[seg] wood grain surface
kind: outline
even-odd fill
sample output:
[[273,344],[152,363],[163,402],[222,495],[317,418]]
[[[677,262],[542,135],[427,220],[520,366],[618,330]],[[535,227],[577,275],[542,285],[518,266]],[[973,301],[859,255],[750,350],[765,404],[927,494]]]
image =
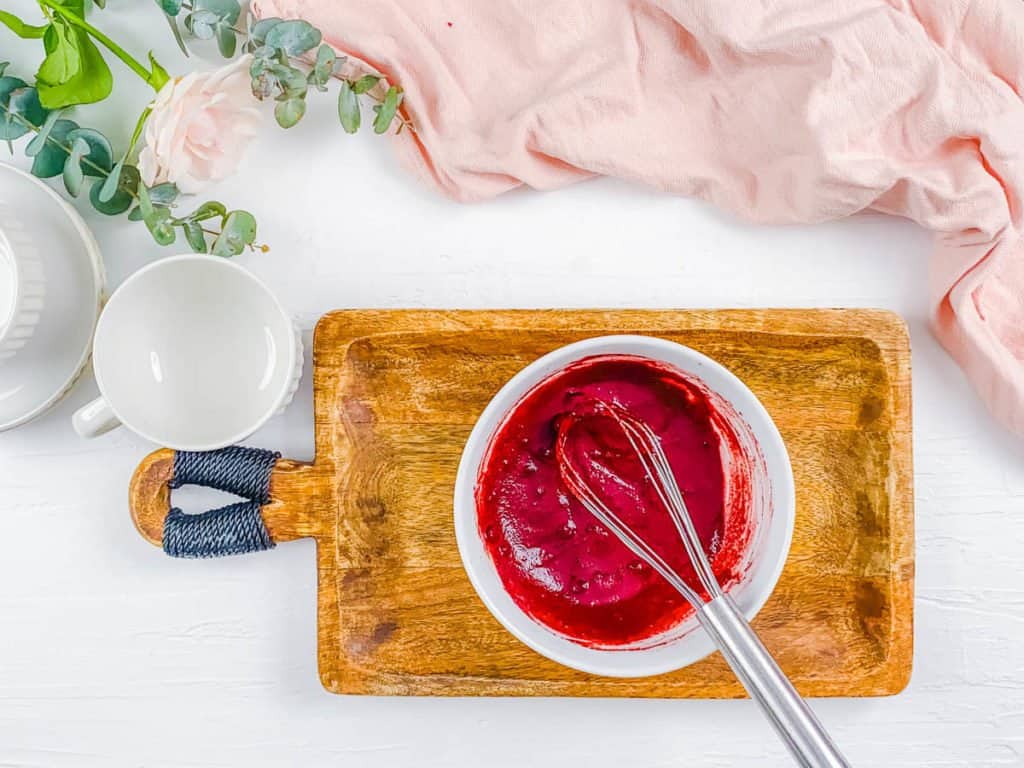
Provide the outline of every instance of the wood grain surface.
[[[313,464],[279,461],[264,514],[275,541],[313,535],[318,543],[319,671],[327,690],[352,694],[732,697],[744,694],[718,653],[679,672],[643,679],[604,679],[568,669],[535,654],[505,631],[480,602],[462,569],[454,537],[451,500],[461,449],[478,415],[501,385],[527,363],[563,344],[606,333],[646,333],[687,344],[726,365],[754,391],[777,423],[791,456],[798,495],[793,547],[775,591],[753,624],[801,693],[811,696],[871,696],[897,693],[909,680],[913,651],[913,513],[909,342],[903,322],[892,313],[868,310],[578,311],[572,310],[502,311],[353,310],[328,314],[318,324],[313,352],[317,456]],[[142,535],[158,545],[168,502],[169,452],[157,451],[141,464],[131,484],[131,512]]]

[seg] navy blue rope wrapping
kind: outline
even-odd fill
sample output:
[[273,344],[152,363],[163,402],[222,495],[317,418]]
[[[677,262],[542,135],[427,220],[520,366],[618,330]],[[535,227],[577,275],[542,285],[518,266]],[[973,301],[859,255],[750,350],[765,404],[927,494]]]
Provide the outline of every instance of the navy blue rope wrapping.
[[191,484],[212,488],[235,494],[244,498],[265,503],[269,502],[269,478],[274,465],[280,454],[272,451],[236,446],[232,446],[220,450],[207,452],[175,451],[173,479],[168,484],[171,489]]
[[172,508],[165,519],[163,535],[163,549],[169,556],[187,558],[206,558],[241,554],[269,549],[275,546],[262,518],[261,506],[270,501],[269,485],[271,473],[280,454],[264,450],[234,446],[220,450],[208,452],[175,452],[173,477],[167,485],[172,489],[187,485],[198,485],[233,493],[249,500],[195,515],[187,515],[178,508]]
[[196,515],[187,515],[177,508],[172,508],[165,519],[163,537],[163,549],[169,556],[183,558],[208,558],[241,554],[269,549],[275,546],[266,528],[260,511],[261,505],[254,501],[244,501]]

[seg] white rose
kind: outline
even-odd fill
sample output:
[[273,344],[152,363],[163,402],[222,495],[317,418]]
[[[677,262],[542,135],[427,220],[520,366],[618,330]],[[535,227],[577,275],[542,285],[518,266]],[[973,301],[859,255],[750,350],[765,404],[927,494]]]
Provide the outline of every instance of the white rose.
[[193,73],[168,81],[157,94],[144,129],[145,146],[139,155],[139,168],[142,179],[148,186],[172,181],[182,193],[196,193],[207,183],[228,177],[237,169],[246,148],[257,129],[261,115],[251,89],[249,70],[252,56],[247,54],[216,71]]

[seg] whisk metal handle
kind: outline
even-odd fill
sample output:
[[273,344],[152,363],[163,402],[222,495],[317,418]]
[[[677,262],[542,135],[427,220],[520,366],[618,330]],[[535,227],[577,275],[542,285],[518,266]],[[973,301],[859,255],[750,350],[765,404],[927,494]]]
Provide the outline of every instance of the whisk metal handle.
[[697,613],[699,619],[748,693],[760,706],[798,763],[805,768],[849,768],[849,764],[839,751],[814,714],[793,687],[730,597],[724,594],[701,606]]

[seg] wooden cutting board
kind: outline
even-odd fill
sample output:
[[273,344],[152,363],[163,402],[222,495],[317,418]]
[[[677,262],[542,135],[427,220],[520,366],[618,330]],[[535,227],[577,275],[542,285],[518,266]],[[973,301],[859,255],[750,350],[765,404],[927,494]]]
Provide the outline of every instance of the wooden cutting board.
[[[317,458],[310,464],[279,460],[271,482],[272,501],[262,512],[275,541],[314,536],[318,546],[319,672],[325,689],[347,694],[732,697],[744,694],[718,653],[679,672],[643,679],[605,679],[565,668],[538,655],[507,633],[481,603],[462,569],[451,520],[453,487],[463,443],[491,396],[520,368],[558,346],[590,336],[624,332],[656,335],[691,346],[724,364],[748,384],[774,418],[790,451],[798,494],[793,546],[778,585],[753,624],[800,692],[809,696],[871,696],[897,693],[907,684],[911,670],[914,560],[909,341],[903,321],[889,312],[867,310],[606,311],[357,311],[329,313],[317,326],[313,350]],[[164,449],[145,459],[130,489],[133,515],[142,535],[158,545],[167,508],[172,454]]]

